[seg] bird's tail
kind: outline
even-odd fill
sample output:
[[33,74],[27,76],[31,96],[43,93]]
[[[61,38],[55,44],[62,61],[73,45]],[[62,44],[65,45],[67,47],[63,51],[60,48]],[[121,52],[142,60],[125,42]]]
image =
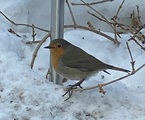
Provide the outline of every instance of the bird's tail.
[[121,68],[110,65],[109,64],[108,69],[110,69],[119,71],[128,72],[126,73],[132,72],[126,69]]

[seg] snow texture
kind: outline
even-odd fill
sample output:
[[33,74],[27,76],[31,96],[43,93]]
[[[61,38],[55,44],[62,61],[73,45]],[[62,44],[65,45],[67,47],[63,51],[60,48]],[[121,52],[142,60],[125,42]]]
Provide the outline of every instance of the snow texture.
[[[139,71],[134,75],[123,80],[104,87],[105,90],[107,91],[105,95],[99,93],[98,89],[94,89],[86,91],[74,93],[72,97],[67,101],[63,100],[67,97],[62,97],[62,94],[64,94],[63,86],[56,85],[50,82],[45,77],[47,71],[49,67],[49,51],[43,48],[49,43],[49,39],[43,44],[39,51],[34,65],[34,69],[30,69],[30,63],[36,44],[30,45],[26,45],[25,42],[31,39],[29,33],[18,33],[27,37],[23,38],[19,38],[12,34],[7,31],[12,25],[8,22],[0,15],[0,21],[2,21],[0,28],[0,120],[145,120],[145,76],[143,75],[145,72],[145,67]],[[94,56],[104,62],[110,64],[131,70],[130,57],[127,49],[126,42],[130,38],[130,34],[125,34],[121,35],[120,41],[121,43],[119,47],[114,45],[112,42],[103,37],[98,35],[91,32],[80,30],[73,30],[65,32],[64,38],[73,44],[80,47],[90,54]],[[24,20],[27,24],[27,15],[23,16],[23,11],[27,11],[28,3],[31,7],[32,3],[32,0],[21,1],[17,0],[14,1],[10,0],[5,1],[5,0],[0,1],[4,4],[0,5],[2,11],[5,11],[12,18],[16,19],[21,18],[20,20],[23,24]],[[82,86],[85,87],[95,85],[102,83],[107,82],[120,77],[127,74],[125,73],[109,70],[107,71],[111,73],[111,76],[103,72],[99,72],[99,73],[83,83]],[[145,52],[137,44],[130,40],[129,44],[133,57],[135,61],[135,69],[145,63]],[[74,84],[75,81],[70,81],[70,80],[64,84],[65,86],[69,84]],[[112,37],[114,35],[110,32],[104,32]],[[141,1],[136,4],[143,5],[143,1]],[[115,0],[114,4],[118,5],[119,3]],[[110,5],[109,7],[105,9],[110,9]],[[41,23],[36,20],[35,22]],[[21,11],[16,11],[19,9]]]

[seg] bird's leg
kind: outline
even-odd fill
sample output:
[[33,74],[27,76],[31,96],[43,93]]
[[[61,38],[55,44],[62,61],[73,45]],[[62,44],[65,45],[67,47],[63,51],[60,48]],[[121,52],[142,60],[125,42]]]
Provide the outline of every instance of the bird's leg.
[[86,79],[81,79],[81,80],[73,85],[69,85],[69,89],[68,87],[67,90],[62,96],[65,96],[67,94],[70,96],[66,99],[64,100],[66,101],[72,96],[74,87],[79,86],[81,88],[82,88],[81,83]]

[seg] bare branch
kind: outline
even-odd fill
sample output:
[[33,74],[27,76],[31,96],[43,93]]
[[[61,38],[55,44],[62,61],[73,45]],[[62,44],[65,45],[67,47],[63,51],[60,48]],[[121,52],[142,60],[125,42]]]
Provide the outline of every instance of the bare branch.
[[34,26],[35,27],[33,23],[32,25],[32,35],[33,41],[35,41],[35,37],[36,35],[35,30]]
[[50,33],[48,33],[41,41],[41,43],[40,41],[36,48],[33,54],[33,55],[30,66],[31,66],[31,70],[33,68],[34,62],[37,55],[38,51],[41,46],[46,40],[49,36],[50,38]]
[[141,18],[139,10],[139,6],[137,5],[136,4],[137,10],[137,17],[139,21],[140,22],[141,22],[140,19]]
[[29,44],[38,43],[42,41],[40,40],[35,41],[37,40],[33,41],[27,41],[24,43]]
[[145,51],[145,47],[144,47],[135,39],[140,37],[136,34],[139,33],[144,27],[145,26],[140,26],[140,27],[135,33],[131,31],[133,30],[129,29],[130,33],[134,35],[127,41],[133,40],[138,46],[140,46],[141,49]]
[[[140,67],[135,70],[133,71],[135,72],[131,72],[131,73],[117,79],[113,80],[109,82],[104,83],[94,86],[83,88],[79,89],[81,88],[73,89],[73,91],[81,91],[88,90],[92,89],[99,88],[99,91],[102,92],[104,93],[106,91],[102,90],[104,86],[107,86],[108,85],[122,80],[133,75],[143,68],[144,66],[145,68],[145,62],[144,64],[140,66]],[[65,88],[65,90],[66,90],[66,89]],[[103,91],[104,91],[104,92],[103,92]]]
[[72,20],[74,24],[74,29],[76,24],[77,25],[72,11],[69,3],[68,0],[66,0],[67,5],[69,9]]
[[106,20],[103,19],[92,13],[88,11],[87,11],[89,14],[95,17],[101,21],[105,22],[106,24]]
[[114,25],[113,23],[114,27],[113,30],[114,28],[114,34],[116,41],[117,39],[117,34],[120,38],[120,36],[117,32],[117,28],[118,24],[117,25],[116,17],[113,17]]
[[21,37],[21,36],[17,34],[14,30],[10,28],[11,29],[8,29],[9,32],[16,35],[17,37]]
[[[33,26],[28,24],[20,24],[16,23],[8,18],[4,13],[0,11],[0,15],[1,13],[8,21],[17,26],[23,26],[33,28]],[[38,29],[45,32],[51,32],[45,29],[41,28],[40,28],[35,26],[34,28]]]
[[113,29],[114,29],[115,38],[117,41],[117,34],[120,38],[120,36],[117,32],[117,29],[118,25],[117,20],[119,12],[120,11],[125,0],[123,0],[122,4],[120,5],[116,14],[111,20],[113,20],[114,24],[113,23],[114,27]]
[[46,74],[45,78],[48,79],[48,75],[49,75],[53,76],[52,75],[50,71],[50,68],[48,68],[48,70]]
[[132,38],[135,43],[139,46],[140,46],[141,49],[145,51],[145,47],[143,47],[134,37]]
[[109,24],[111,23],[107,20],[108,19],[104,17],[106,16],[104,16],[99,12],[92,7],[82,0],[81,0],[83,3],[84,4],[94,11],[95,12],[101,16],[108,25],[110,25],[110,27],[114,30],[115,36],[115,40],[114,38],[115,44],[119,45],[119,41],[117,39],[117,33],[113,26],[111,25],[113,24]]
[[[114,23],[115,22],[109,22],[109,23],[114,25],[115,23],[117,26],[118,27],[123,27],[121,26],[128,27],[130,26],[128,25],[126,25],[118,22]],[[88,11],[87,12],[101,21],[105,22],[105,23],[107,22],[103,19],[92,13]]]
[[135,70],[134,66],[135,64],[135,60],[134,62],[133,57],[130,49],[129,46],[128,42],[126,42],[127,48],[128,49],[131,60],[132,69],[133,73]]
[[100,84],[99,84],[95,86],[88,87],[79,89],[79,88],[71,90],[73,91],[71,92],[77,91],[81,91],[93,89],[97,88],[100,90],[98,91],[104,94],[107,92],[105,91],[104,91],[103,87],[108,85],[122,80],[133,75],[143,68],[144,66],[145,68],[145,63],[143,64],[135,70],[134,66],[135,62],[133,59],[131,51],[129,47],[128,43],[126,43],[127,45],[128,50],[131,58],[132,72],[126,75],[116,79],[109,82],[104,83]]
[[117,11],[117,12],[115,16],[118,17],[118,15],[125,1],[126,0],[123,0]]
[[[89,5],[94,5],[107,2],[111,2],[115,0],[103,0],[101,1],[89,3],[85,3]],[[78,3],[71,3],[71,5],[84,5],[86,4]]]
[[[105,17],[106,16],[104,16],[99,12],[92,7],[82,0],[81,0],[83,3],[91,9],[98,14],[105,20],[107,24],[111,24],[110,23]],[[111,27],[113,26],[111,25],[110,25]]]
[[[76,25],[75,27],[78,28],[90,31],[100,35],[112,41],[112,43],[113,41],[115,45],[116,43],[115,39],[100,31],[95,29],[96,30],[92,29],[91,29],[87,27],[79,25]],[[65,28],[74,28],[74,27],[74,25],[64,25]],[[118,42],[117,44],[119,44]]]

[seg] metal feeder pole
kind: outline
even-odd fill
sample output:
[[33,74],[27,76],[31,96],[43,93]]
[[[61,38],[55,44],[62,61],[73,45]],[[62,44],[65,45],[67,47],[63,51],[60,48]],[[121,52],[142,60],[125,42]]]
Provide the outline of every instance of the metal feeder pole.
[[[51,40],[59,38],[63,38],[64,28],[64,8],[65,0],[51,0]],[[50,70],[51,74],[50,76],[50,80],[56,84],[57,84],[61,85],[62,83],[62,77],[57,74],[54,70],[51,63],[51,59],[50,61]]]

